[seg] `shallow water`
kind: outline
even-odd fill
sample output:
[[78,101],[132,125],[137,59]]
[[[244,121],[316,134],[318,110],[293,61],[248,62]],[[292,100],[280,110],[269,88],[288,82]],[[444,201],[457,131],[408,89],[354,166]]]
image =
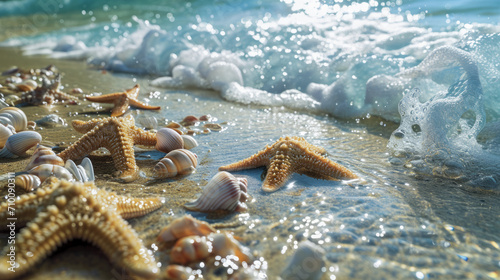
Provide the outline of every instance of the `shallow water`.
[[[194,2],[189,6],[183,1],[169,6],[133,4],[137,11],[116,7],[110,2],[108,8],[93,2],[82,8],[78,2],[52,11],[57,13],[35,31],[36,37],[22,37],[23,53],[44,50],[49,56],[71,53],[54,51],[52,46],[40,48],[25,47],[40,40],[55,43],[65,35],[71,34],[89,46],[106,45],[106,51],[112,50],[124,34],[136,34],[139,43],[149,31],[148,27],[141,28],[141,19],[161,26],[158,44],[163,52],[130,64],[130,55],[121,51],[135,44],[130,40],[95,66],[95,50],[75,54],[92,63],[23,55],[20,49],[0,49],[0,66],[5,69],[13,65],[26,68],[56,64],[64,74],[63,81],[66,88],[81,87],[85,93],[120,91],[137,83],[141,84],[141,97],[162,106],[161,112],[133,111],[137,121],[146,116],[155,116],[160,123],[182,120],[187,115],[213,115],[223,127],[223,131],[195,135],[200,145],[196,149],[200,164],[195,173],[184,178],[160,181],[149,180],[153,166],[162,154],[147,150],[137,150],[136,157],[144,177],[125,186],[117,181],[109,157],[93,156],[99,186],[121,193],[140,196],[157,195],[166,197],[166,205],[160,210],[130,222],[150,248],[159,230],[173,219],[187,213],[212,223],[238,223],[238,227],[230,228],[244,245],[266,261],[268,279],[277,279],[299,241],[308,239],[326,249],[326,266],[322,279],[493,279],[500,276],[500,220],[499,191],[469,185],[468,173],[483,175],[479,168],[469,167],[463,179],[448,179],[441,174],[435,158],[425,158],[431,172],[410,167],[422,154],[396,164],[387,147],[390,137],[399,126],[398,98],[393,98],[390,110],[339,119],[335,110],[326,110],[312,101],[305,106],[297,99],[272,99],[284,90],[301,90],[303,94],[310,83],[344,88],[346,99],[332,99],[364,107],[367,80],[377,74],[395,75],[400,71],[419,64],[431,50],[443,45],[449,45],[470,51],[478,62],[485,99],[487,124],[494,128],[480,134],[478,143],[489,156],[479,153],[468,158],[458,153],[453,156],[480,161],[498,154],[498,131],[493,124],[498,120],[496,74],[498,70],[496,48],[498,24],[498,8],[496,2],[484,1],[485,8],[468,1],[450,3],[445,10],[429,1],[388,1],[389,13],[377,18],[384,6],[380,3],[368,13],[354,12],[336,23],[326,23],[333,12],[325,16],[312,14],[315,2],[303,7],[295,1],[244,4],[221,3],[219,7]],[[220,216],[186,212],[182,205],[195,197],[220,166],[246,158],[285,135],[305,137],[312,144],[326,148],[329,158],[346,166],[362,177],[364,182],[350,183],[319,180],[295,174],[281,191],[269,194],[260,191],[262,169],[232,172],[249,180],[248,213]],[[222,58],[240,67],[246,88],[230,96],[220,84],[178,84],[179,89],[150,86],[151,81],[163,75],[171,76],[172,54],[180,56],[180,50],[198,50],[190,44],[203,44],[209,57],[227,50],[237,54],[255,70],[249,70],[230,54]],[[79,243],[64,247],[41,264],[27,279],[42,279],[57,275],[72,275],[80,279],[117,277],[117,272],[99,251]],[[96,107],[83,102],[78,106],[23,107],[32,120],[53,111],[68,121],[108,116],[107,106]],[[427,98],[447,88],[462,74],[438,69],[436,76],[417,81],[415,86],[427,91]],[[4,30],[1,39],[12,38],[12,34],[33,35],[18,22],[34,22],[34,14],[22,15],[14,10],[11,17],[0,18]],[[47,143],[64,146],[80,137],[70,126],[39,130]],[[235,76],[225,68],[206,72],[217,82],[231,82]],[[233,34],[219,16],[229,9],[235,17],[247,19],[235,24]],[[2,172],[22,170],[28,159],[1,163]],[[82,254],[89,254],[101,259],[95,266],[76,265]],[[204,59],[187,55],[177,63],[185,67],[199,64]],[[311,52],[300,53],[305,60],[290,58],[308,42]],[[215,28],[222,45],[216,45],[207,22]],[[155,255],[165,268],[169,258],[158,250]],[[260,48],[265,51],[251,59],[243,53]],[[207,275],[207,279],[227,278],[220,270]],[[398,37],[387,30],[402,30],[415,35]],[[344,13],[349,15],[349,10],[362,7],[346,1]],[[349,38],[350,25],[361,27],[362,31]],[[312,27],[294,38],[292,28]],[[500,173],[486,161],[485,166],[496,179]],[[292,43],[265,41],[278,35]],[[278,83],[268,77],[282,77],[284,72],[289,77]],[[145,68],[150,76],[121,73],[120,71],[144,73]],[[338,52],[328,50],[334,40],[342,46],[336,45]],[[231,40],[239,36],[242,44],[231,45]],[[118,24],[115,31],[109,31],[110,21]],[[133,51],[149,48],[150,44],[143,44]],[[170,26],[169,13],[176,18]],[[172,34],[180,25],[184,31]],[[280,30],[273,29],[272,23],[281,26]],[[304,20],[304,24],[294,24],[297,19]],[[183,68],[180,77],[190,72]],[[130,14],[136,15],[139,20],[133,21]],[[267,24],[257,22],[267,17]],[[68,29],[61,29],[62,24],[69,24]],[[347,113],[358,112],[347,107]],[[66,47],[77,45],[72,40]],[[100,71],[101,67],[116,72]]]

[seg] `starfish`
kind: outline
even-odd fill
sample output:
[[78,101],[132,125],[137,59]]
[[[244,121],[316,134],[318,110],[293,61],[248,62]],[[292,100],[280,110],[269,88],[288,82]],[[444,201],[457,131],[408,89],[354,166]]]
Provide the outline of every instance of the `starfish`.
[[57,155],[65,161],[69,159],[74,160],[80,158],[101,147],[103,147],[109,150],[113,159],[115,166],[120,172],[120,178],[126,181],[131,181],[135,180],[138,174],[138,169],[135,160],[133,145],[138,144],[146,146],[152,146],[156,145],[156,133],[148,132],[136,127],[133,116],[129,115],[121,118],[111,117],[100,119],[93,119],[89,121],[81,121],[75,120],[71,123],[75,130],[81,133],[85,133],[81,138],[63,151]]
[[304,174],[315,178],[331,180],[336,180],[345,178],[350,179],[359,178],[353,172],[343,166],[332,161],[322,156],[327,151],[323,148],[315,146],[309,143],[303,138],[295,137],[289,137],[281,138],[269,147],[267,144],[265,149],[248,158],[232,164],[220,167],[219,171],[234,171],[254,168],[262,166],[267,166],[267,173],[263,183],[262,189],[266,192],[272,192],[281,188],[293,173]]
[[[157,275],[158,270],[153,256],[145,247],[135,231],[123,218],[128,217],[140,216],[159,208],[163,203],[157,198],[136,199],[121,196],[99,189],[92,183],[73,183],[53,177],[47,180],[35,193],[30,193],[19,196],[15,203],[15,217],[30,220],[9,242],[0,258],[0,279],[7,279],[16,278],[32,269],[41,261],[63,244],[72,240],[79,239],[87,241],[100,248],[112,263],[127,270],[131,274],[151,279]],[[0,205],[2,221],[9,223],[9,211],[13,211],[7,201]],[[11,260],[9,255],[13,246],[15,251],[15,260]],[[19,226],[16,221],[14,227]]]
[[138,100],[137,98],[140,88],[137,83],[133,88],[126,90],[123,92],[119,92],[98,96],[86,96],[86,99],[92,102],[105,103],[110,103],[114,104],[114,108],[112,109],[111,116],[120,116],[124,114],[130,106],[136,107],[141,109],[156,110],[162,109],[160,106],[154,106],[148,105]]

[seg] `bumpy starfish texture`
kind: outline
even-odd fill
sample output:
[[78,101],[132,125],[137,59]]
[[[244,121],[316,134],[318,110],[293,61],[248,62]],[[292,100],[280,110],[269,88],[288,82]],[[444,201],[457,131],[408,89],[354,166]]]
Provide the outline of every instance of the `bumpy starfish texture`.
[[92,102],[103,103],[109,103],[114,104],[114,108],[112,109],[111,116],[120,116],[124,114],[130,106],[136,107],[141,109],[156,110],[162,109],[160,106],[154,106],[148,105],[138,100],[137,98],[140,88],[137,83],[133,88],[126,90],[123,92],[119,92],[98,96],[86,96],[86,99]]
[[[133,212],[137,215],[142,215],[161,206],[151,200],[144,200],[145,208],[140,210],[136,200],[130,204],[135,210],[128,209],[121,204],[129,205],[124,197],[98,189],[91,183],[72,183],[54,178],[49,178],[45,184],[34,193],[25,194],[17,198],[15,216],[32,219],[15,237],[15,243],[6,247],[0,259],[0,279],[9,279],[17,277],[27,272],[63,244],[69,241],[77,239],[88,241],[101,249],[111,262],[134,275],[151,279],[157,275],[158,271],[153,255],[145,248],[135,231],[120,215]],[[0,206],[2,210],[2,220],[6,220],[8,216],[8,204],[3,202]],[[15,261],[10,263],[9,254],[11,246],[15,246]]]
[[73,121],[72,124],[75,130],[82,133],[86,133],[78,141],[57,155],[65,161],[69,159],[75,160],[82,157],[101,147],[103,147],[109,150],[113,159],[115,166],[121,173],[120,178],[126,181],[132,181],[136,179],[138,173],[138,169],[135,159],[133,145],[138,144],[146,146],[154,146],[156,143],[156,133],[148,132],[136,127],[132,115],[120,118],[112,117],[100,119],[93,119],[89,121]]
[[345,167],[326,158],[321,155],[326,153],[325,149],[313,145],[307,142],[304,138],[296,137],[281,138],[272,145],[267,147],[263,150],[248,158],[232,164],[220,167],[219,171],[234,171],[255,168],[262,166],[267,166],[267,173],[263,183],[262,189],[267,192],[272,192],[281,188],[293,173],[304,174],[315,178],[331,180],[346,179],[354,179],[359,177]]

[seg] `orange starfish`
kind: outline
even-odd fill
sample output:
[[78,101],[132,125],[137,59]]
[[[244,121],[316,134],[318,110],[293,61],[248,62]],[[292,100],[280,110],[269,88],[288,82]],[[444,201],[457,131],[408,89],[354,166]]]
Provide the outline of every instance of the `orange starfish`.
[[313,145],[307,142],[304,138],[296,137],[281,138],[272,145],[267,147],[263,150],[248,158],[232,164],[220,167],[219,171],[234,171],[254,168],[262,166],[267,166],[267,173],[262,188],[265,192],[272,192],[281,188],[293,173],[305,174],[311,177],[330,180],[347,179],[354,179],[359,177],[343,166],[332,161],[321,155],[326,153],[325,149]]
[[120,178],[126,181],[132,181],[136,179],[138,170],[135,160],[133,145],[138,144],[146,146],[156,146],[156,133],[148,132],[141,129],[135,126],[133,116],[129,115],[128,116],[119,118],[111,117],[100,119],[93,119],[89,121],[80,121],[76,120],[72,122],[74,129],[81,133],[86,133],[75,143],[57,155],[65,161],[69,159],[77,159],[82,157],[101,147],[107,148],[110,152],[116,167],[121,173]]
[[111,116],[114,117],[120,116],[124,114],[130,106],[136,107],[141,109],[156,110],[162,109],[160,106],[154,106],[148,105],[142,102],[137,99],[140,87],[137,83],[133,88],[126,90],[123,92],[119,92],[98,96],[86,96],[86,99],[92,102],[103,103],[110,103],[114,104],[114,108],[112,109]]

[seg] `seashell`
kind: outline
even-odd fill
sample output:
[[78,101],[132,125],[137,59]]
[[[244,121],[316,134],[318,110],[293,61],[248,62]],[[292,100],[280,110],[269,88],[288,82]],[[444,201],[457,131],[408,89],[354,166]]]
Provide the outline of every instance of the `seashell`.
[[201,261],[208,257],[212,248],[211,241],[208,241],[206,236],[189,236],[181,238],[177,241],[171,251],[170,258],[173,263],[184,265],[197,261]]
[[186,116],[181,123],[184,126],[191,126],[195,124],[195,123],[200,121],[199,120],[197,117],[190,115],[188,116]]
[[31,174],[22,174],[15,177],[15,185],[22,188],[27,191],[31,191],[37,188],[41,185],[41,181],[39,177],[35,175]]
[[205,187],[200,197],[196,200],[185,204],[184,207],[190,210],[194,211],[209,212],[219,210],[224,210],[241,212],[247,210],[247,206],[243,202],[247,200],[247,182],[246,178],[237,178],[228,172],[222,171],[216,174],[208,183]]
[[171,128],[180,128],[181,126],[179,123],[175,122],[171,122],[169,123],[164,127]]
[[283,280],[301,279],[314,280],[319,280],[323,273],[322,269],[325,264],[324,257],[326,253],[324,249],[319,246],[308,240],[306,240],[299,243],[298,247],[287,266],[280,275]]
[[76,181],[85,182],[91,182],[95,181],[94,171],[92,163],[89,158],[86,157],[82,160],[81,165],[77,165],[70,159],[66,161],[65,168],[72,174]]
[[190,150],[191,149],[198,146],[198,144],[197,142],[192,136],[188,135],[181,135],[181,136],[183,140],[184,145],[184,149]]
[[185,216],[178,218],[173,221],[167,226],[163,228],[157,238],[158,242],[166,243],[174,241],[184,237],[197,235],[198,236],[205,236],[216,231],[207,223],[196,219],[189,215],[185,215]]
[[13,126],[17,132],[25,130],[27,127],[27,118],[25,114],[21,109],[14,107],[6,107],[1,109],[0,110],[0,123],[7,124],[9,124]]
[[236,256],[240,262],[244,262],[251,263],[253,258],[247,248],[243,247],[231,236],[226,233],[212,233],[207,236],[190,236],[184,237],[178,240],[173,247],[171,253],[170,258],[172,262],[184,265],[194,262],[202,261],[203,260],[210,256],[219,256],[223,258],[232,255]]
[[73,88],[70,92],[74,94],[82,94],[83,92],[84,91],[80,88]]
[[135,120],[137,126],[139,126],[145,129],[151,130],[152,129],[156,129],[158,125],[158,121],[156,117],[153,116],[139,115]]
[[65,126],[67,125],[66,121],[62,118],[54,114],[50,114],[45,116],[40,119],[35,121],[36,124],[43,127],[50,127]]
[[203,127],[206,128],[210,129],[212,131],[220,131],[222,130],[222,126],[220,124],[214,123],[206,123],[208,124],[204,124]]
[[[7,140],[10,136],[14,134],[14,130],[13,132],[7,125],[4,125],[0,124],[0,148],[3,148]],[[12,129],[13,127],[9,125]]]
[[167,153],[174,150],[178,149],[182,149],[184,144],[181,135],[174,130],[170,128],[160,128],[162,129],[158,130],[156,135],[157,137],[157,142],[155,148],[159,151],[161,151]]
[[170,152],[162,159],[156,164],[154,168],[155,178],[167,178],[172,177],[178,175],[186,175],[190,174],[195,171],[195,169],[197,166],[197,155],[185,149],[178,149]]
[[64,161],[58,156],[49,148],[44,146],[39,145],[32,156],[30,161],[25,169],[25,171],[31,170],[33,168],[40,165],[45,164],[51,164],[55,165],[64,166]]
[[32,131],[23,131],[18,133],[11,135],[7,140],[2,150],[0,150],[0,158],[15,158],[24,155],[27,150],[41,142],[41,136],[39,133]]
[[185,280],[192,279],[193,271],[194,270],[189,267],[187,267],[179,265],[171,264],[173,265],[168,265],[165,271],[165,276],[167,280]]
[[33,168],[28,171],[28,174],[36,175],[40,178],[41,182],[45,181],[48,177],[53,176],[54,176],[60,179],[64,179],[69,181],[73,181],[74,179],[72,174],[67,169],[62,166],[50,164],[42,164]]

